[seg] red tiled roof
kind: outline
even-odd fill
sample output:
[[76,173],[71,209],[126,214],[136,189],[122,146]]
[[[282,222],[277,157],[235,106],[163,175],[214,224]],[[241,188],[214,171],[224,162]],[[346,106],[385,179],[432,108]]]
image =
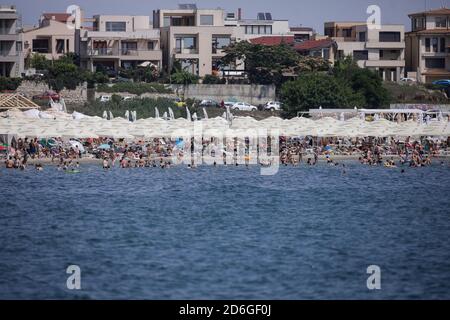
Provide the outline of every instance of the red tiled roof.
[[283,43],[286,44],[293,44],[294,42],[294,36],[261,36],[263,37],[253,38],[255,39],[250,39],[251,44],[256,44],[270,46],[279,45]]
[[63,22],[63,23],[67,22],[67,20],[71,15],[67,13],[43,13],[44,20],[45,19],[50,20],[54,20],[59,22]]
[[409,13],[410,18],[411,16],[424,15],[450,15],[450,9],[446,8],[441,8],[439,9],[431,10],[427,11],[410,14]]
[[322,39],[320,40],[308,40],[294,45],[294,49],[298,51],[307,51],[315,49],[331,47],[330,46],[335,42],[331,39]]

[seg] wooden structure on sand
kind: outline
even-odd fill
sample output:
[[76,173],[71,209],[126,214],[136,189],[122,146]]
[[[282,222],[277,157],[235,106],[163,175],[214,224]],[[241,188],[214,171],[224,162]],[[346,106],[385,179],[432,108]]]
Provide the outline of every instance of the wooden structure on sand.
[[17,93],[0,93],[0,110],[17,109],[21,110],[36,109],[41,109],[39,108],[41,107],[31,100],[27,98],[21,94]]

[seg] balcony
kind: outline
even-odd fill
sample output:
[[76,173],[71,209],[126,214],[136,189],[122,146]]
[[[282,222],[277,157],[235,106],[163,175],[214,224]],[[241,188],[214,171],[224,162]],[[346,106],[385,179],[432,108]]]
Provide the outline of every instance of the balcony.
[[91,57],[106,58],[114,58],[126,60],[142,60],[157,61],[162,59],[162,50],[152,50],[130,49],[123,48],[120,50],[117,48],[100,48],[92,49],[92,48],[88,50],[87,55]]
[[403,60],[366,60],[368,61],[364,61],[365,68],[366,67],[379,67],[388,68],[405,67],[405,61]]
[[370,41],[366,42],[366,48],[369,49],[405,49],[406,45],[405,46],[405,42],[387,42],[373,41]]
[[88,55],[91,56],[102,57],[106,57],[119,56],[119,50],[116,48],[92,48],[88,50]]
[[184,54],[188,55],[193,54],[198,54],[199,52],[198,48],[177,48],[175,49],[174,50],[174,54],[179,54],[183,55]]
[[126,60],[148,60],[152,61],[161,60],[162,58],[162,51],[160,50],[154,50],[134,49],[130,49],[122,48],[121,53],[121,59]]

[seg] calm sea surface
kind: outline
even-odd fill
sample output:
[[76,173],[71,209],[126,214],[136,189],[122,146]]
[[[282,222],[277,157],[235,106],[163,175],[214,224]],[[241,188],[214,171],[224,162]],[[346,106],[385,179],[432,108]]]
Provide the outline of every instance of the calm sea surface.
[[[342,169],[325,165],[317,167],[282,168],[276,176],[259,176],[259,167],[201,167],[195,170],[180,167],[168,169],[151,168],[103,170],[97,166],[84,166],[80,174],[65,174],[54,167],[45,167],[43,172],[0,169],[0,298],[7,299],[117,299],[364,299],[450,299],[450,167],[437,165],[425,168],[401,170],[362,166],[356,163],[347,163],[347,173],[343,174]],[[366,285],[368,265],[378,265],[381,269],[381,290],[369,291]],[[74,264],[81,268],[81,291],[68,290],[66,268]]]

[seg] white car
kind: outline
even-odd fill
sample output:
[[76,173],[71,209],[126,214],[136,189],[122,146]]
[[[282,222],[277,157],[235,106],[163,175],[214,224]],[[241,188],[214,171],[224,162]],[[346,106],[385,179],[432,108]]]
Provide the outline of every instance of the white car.
[[273,101],[269,101],[264,107],[265,110],[277,111],[281,110],[281,103],[279,102]]
[[258,109],[257,107],[244,102],[237,102],[239,103],[235,103],[231,109],[234,110],[245,111],[249,111],[254,112],[252,111],[257,111]]
[[102,95],[100,98],[100,102],[109,102],[111,100],[111,96]]
[[402,83],[416,83],[417,81],[416,79],[412,78],[401,78],[400,81]]
[[123,96],[123,101],[126,101],[133,100],[133,97],[129,96],[125,96],[124,98]]

